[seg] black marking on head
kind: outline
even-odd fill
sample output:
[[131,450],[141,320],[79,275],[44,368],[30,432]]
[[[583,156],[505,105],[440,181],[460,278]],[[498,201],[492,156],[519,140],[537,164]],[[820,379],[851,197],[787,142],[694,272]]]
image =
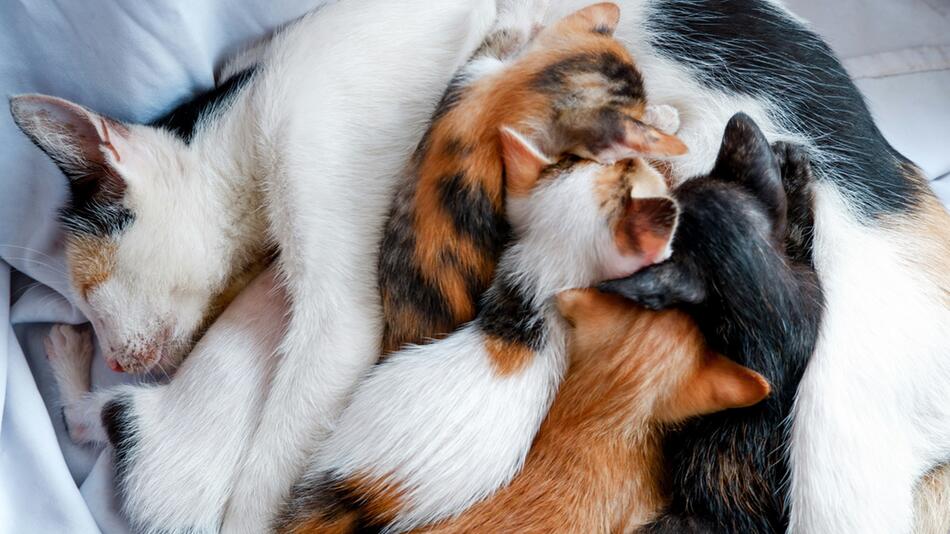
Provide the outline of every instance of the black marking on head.
[[[606,52],[592,53],[588,52],[571,56],[558,61],[547,67],[536,76],[532,83],[536,89],[551,94],[563,94],[566,88],[570,87],[569,78],[574,75],[589,73],[598,73],[604,76],[608,82],[608,90],[615,99],[616,104],[621,105],[646,98],[641,73],[628,61],[614,53]],[[567,97],[583,95],[567,95]]]
[[544,345],[545,321],[542,311],[531,304],[530,298],[517,283],[512,273],[498,272],[492,285],[482,296],[480,311],[476,321],[482,332],[509,342],[521,344],[534,351],[540,351]]
[[198,94],[189,100],[179,105],[165,115],[150,123],[151,126],[165,129],[181,138],[186,143],[190,143],[201,122],[207,119],[215,113],[221,112],[233,99],[236,94],[250,82],[256,72],[257,67],[253,66],[237,73],[219,85],[204,92]]
[[138,445],[138,439],[135,432],[135,422],[133,412],[133,402],[131,397],[127,395],[118,395],[106,403],[103,407],[101,414],[102,423],[107,433],[110,442],[114,448],[114,464],[116,485],[121,489],[124,485],[125,477],[134,459],[134,453]]
[[611,36],[613,33],[613,29],[606,25],[600,24],[595,27],[592,31],[594,33],[606,36]]
[[65,230],[72,235],[80,236],[85,235],[97,237],[117,236],[123,232],[135,219],[134,213],[117,201],[113,202],[103,201],[95,197],[82,200],[83,196],[77,196],[75,192],[66,205],[59,211],[59,220]]
[[509,234],[509,225],[500,208],[495,206],[480,183],[473,185],[466,180],[464,175],[458,173],[442,179],[439,184],[439,194],[443,207],[452,219],[456,232],[470,240],[478,249],[494,257],[499,256]]
[[700,82],[715,90],[767,99],[780,107],[773,110],[777,119],[791,117],[794,130],[814,143],[822,157],[814,162],[818,176],[830,180],[849,197],[862,214],[870,217],[907,212],[916,207],[925,189],[902,175],[900,165],[905,159],[889,145],[876,126],[863,98],[835,56],[823,40],[769,2],[758,0],[658,0],[650,4],[646,22],[654,48],[673,61],[689,66]]

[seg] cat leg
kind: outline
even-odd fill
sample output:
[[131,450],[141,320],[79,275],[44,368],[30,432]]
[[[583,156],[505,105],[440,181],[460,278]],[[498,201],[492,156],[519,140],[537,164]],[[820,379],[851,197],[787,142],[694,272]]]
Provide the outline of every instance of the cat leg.
[[109,395],[93,395],[90,391],[90,377],[93,349],[91,333],[89,329],[62,324],[52,326],[44,342],[45,350],[59,390],[59,400],[65,425],[72,440],[77,444],[104,443],[108,440],[100,418],[101,407]]
[[136,532],[217,533],[238,467],[256,426],[275,362],[274,353],[285,328],[286,303],[271,268],[257,277],[223,313],[199,342],[168,384],[157,386],[123,387],[103,406],[102,417],[115,451],[116,483],[120,493],[122,507]]

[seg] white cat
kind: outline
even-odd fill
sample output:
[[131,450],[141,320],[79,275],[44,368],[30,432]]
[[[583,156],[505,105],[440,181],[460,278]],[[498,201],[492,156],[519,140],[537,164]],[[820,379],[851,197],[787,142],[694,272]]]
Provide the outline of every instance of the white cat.
[[[185,531],[194,528],[216,530],[225,499],[230,501],[225,531],[262,532],[298,473],[312,443],[326,430],[356,379],[379,355],[379,308],[375,253],[394,184],[450,77],[480,43],[496,16],[495,0],[408,1],[354,0],[328,5],[278,33],[261,53],[261,63],[234,76],[194,125],[181,125],[174,117],[156,126],[124,124],[60,99],[38,95],[14,96],[10,106],[18,124],[69,176],[72,198],[64,213],[71,273],[81,309],[92,321],[112,368],[138,372],[160,365],[174,368],[216,306],[273,246],[278,247],[277,270],[289,300],[287,332],[276,351],[279,360],[251,447],[244,451],[240,479],[220,474],[204,493],[185,483],[164,494],[165,486],[154,482],[123,507],[138,530]],[[176,480],[175,449],[155,450],[156,476]],[[116,452],[120,464],[131,461],[136,452],[138,426],[133,424]],[[244,393],[208,385],[222,408],[243,402]],[[134,416],[120,404],[106,415],[113,422]],[[191,425],[214,424],[218,415],[208,409]],[[262,329],[268,331],[283,322],[277,312]],[[195,450],[195,457],[211,460],[215,451]],[[236,424],[234,434],[251,433],[253,426]]]

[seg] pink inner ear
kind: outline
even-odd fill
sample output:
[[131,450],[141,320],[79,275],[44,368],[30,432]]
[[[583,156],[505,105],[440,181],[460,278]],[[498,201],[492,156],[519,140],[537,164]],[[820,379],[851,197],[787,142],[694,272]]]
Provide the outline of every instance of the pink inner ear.
[[629,201],[626,212],[617,229],[616,241],[621,254],[639,257],[647,265],[667,259],[670,251],[670,244],[678,218],[678,207],[673,199],[665,197],[652,197],[650,198],[634,198]]

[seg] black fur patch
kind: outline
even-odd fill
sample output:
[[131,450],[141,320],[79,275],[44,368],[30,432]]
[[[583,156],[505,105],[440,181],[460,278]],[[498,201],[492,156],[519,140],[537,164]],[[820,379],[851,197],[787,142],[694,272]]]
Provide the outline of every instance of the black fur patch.
[[381,532],[383,525],[371,525],[361,513],[359,497],[339,488],[338,481],[326,473],[322,473],[316,478],[309,477],[296,484],[292,490],[290,498],[279,513],[274,525],[276,531],[283,532],[295,525],[305,523],[308,519],[319,518],[327,523],[343,519],[349,515],[356,515],[355,524],[352,529],[353,534],[375,534]]
[[74,235],[86,235],[98,237],[116,236],[126,229],[135,219],[134,213],[117,201],[110,202],[102,200],[96,196],[89,197],[85,192],[76,194],[75,182],[70,181],[70,185],[73,192],[66,205],[59,212],[59,220],[65,230]]
[[[453,315],[441,292],[426,279],[416,262],[415,251],[416,246],[412,207],[414,192],[414,187],[403,187],[396,195],[390,215],[387,221],[380,249],[378,275],[380,289],[384,298],[384,304],[391,311],[403,308],[420,312],[418,318],[426,324],[419,324],[419,330],[435,334],[440,332],[444,325],[454,324]],[[412,342],[423,342],[423,339],[400,339],[396,345]]]
[[134,429],[133,403],[130,397],[125,395],[115,397],[104,405],[101,414],[102,423],[107,433],[110,442],[114,449],[114,463],[116,487],[123,488],[125,476],[132,461],[137,444],[137,440]]
[[498,272],[492,285],[485,293],[481,300],[480,312],[476,320],[479,327],[485,333],[504,340],[521,344],[535,351],[539,351],[544,345],[545,320],[540,309],[534,307],[522,289],[518,287],[509,273]]
[[179,105],[165,115],[154,121],[149,125],[170,131],[182,139],[186,143],[190,143],[201,122],[209,118],[212,114],[222,111],[239,91],[246,86],[256,73],[257,67],[250,67],[232,76],[218,86],[196,95],[189,100]]
[[782,10],[763,0],[657,0],[650,3],[647,21],[653,47],[672,60],[691,67],[700,81],[712,89],[767,99],[781,107],[794,121],[792,128],[812,141],[828,160],[815,160],[818,178],[832,180],[866,216],[874,217],[914,209],[924,190],[919,185],[906,179],[900,171],[901,162],[907,160],[890,146],[876,126],[861,95],[837,59],[822,39],[786,15]]
[[[771,396],[755,406],[716,413],[687,421],[667,436],[664,453],[671,473],[671,501],[665,517],[645,532],[705,532],[710,524],[718,534],[769,534],[785,531],[788,519],[785,501],[787,421],[799,382],[817,341],[823,302],[818,279],[811,265],[811,251],[799,248],[796,256],[786,257],[787,243],[777,242],[773,230],[779,215],[775,211],[773,186],[791,176],[794,186],[804,192],[812,180],[806,161],[797,148],[768,146],[747,118],[739,116],[730,121],[731,131],[724,136],[734,142],[732,134],[744,134],[751,148],[740,150],[725,142],[716,167],[740,169],[744,161],[763,175],[755,178],[736,171],[731,177],[719,174],[688,180],[673,192],[681,208],[672,257],[666,262],[645,269],[625,279],[606,283],[606,288],[638,301],[664,296],[658,307],[675,305],[690,313],[712,349],[762,374],[772,386]],[[811,200],[807,194],[788,195],[790,227],[810,222]],[[699,299],[680,299],[684,284],[702,287]],[[783,155],[781,173],[774,169],[773,152]]]
[[481,185],[472,186],[467,183],[463,175],[457,174],[442,179],[439,185],[440,198],[443,206],[450,215],[457,233],[467,238],[479,249],[495,258],[500,254],[509,231],[509,226],[503,212],[494,205]]
[[454,75],[438,103],[431,119],[431,124],[434,124],[455,107],[461,100],[470,83],[470,77],[464,68]]
[[610,82],[610,89],[611,95],[618,99],[618,103],[625,103],[635,100],[646,99],[641,74],[634,66],[615,54],[604,52],[602,53],[583,53],[568,57],[549,66],[536,76],[532,83],[536,89],[548,93],[562,93],[566,86],[571,86],[567,82],[570,76],[585,73],[600,73]]

